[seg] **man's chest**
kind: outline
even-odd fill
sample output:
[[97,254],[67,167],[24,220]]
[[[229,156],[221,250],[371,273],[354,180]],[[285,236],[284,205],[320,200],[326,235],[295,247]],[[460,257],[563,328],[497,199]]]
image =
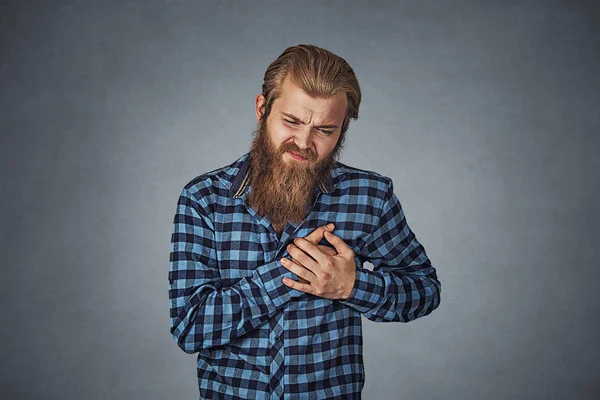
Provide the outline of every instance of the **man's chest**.
[[[305,220],[299,224],[289,224],[283,227],[283,231],[279,235],[267,219],[249,210],[243,205],[238,205],[227,208],[225,212],[215,214],[213,223],[214,227],[216,256],[223,286],[230,286],[242,279],[252,275],[255,269],[260,266],[287,256],[286,246],[292,243],[295,238],[304,237],[320,226],[333,222],[336,226],[333,233],[341,238],[357,255],[361,254],[363,246],[372,229],[372,216],[363,212],[339,212],[339,209],[318,206],[313,208]],[[332,246],[324,240],[319,244]]]

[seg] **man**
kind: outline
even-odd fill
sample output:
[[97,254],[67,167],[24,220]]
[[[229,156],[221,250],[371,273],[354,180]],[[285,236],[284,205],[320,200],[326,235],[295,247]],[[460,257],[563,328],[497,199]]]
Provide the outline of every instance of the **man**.
[[[171,331],[178,345],[187,353],[198,353],[197,369],[201,399],[359,399],[365,377],[362,354],[361,314],[373,321],[410,321],[428,314],[439,305],[441,286],[425,250],[408,226],[390,179],[373,172],[360,170],[336,161],[351,119],[357,119],[361,95],[356,76],[345,60],[326,50],[307,44],[287,48],[266,70],[262,93],[256,97],[256,113],[259,124],[250,151],[229,165],[197,177],[185,186],[179,199],[174,222],[170,268]],[[373,271],[362,267],[367,261],[374,265]]]

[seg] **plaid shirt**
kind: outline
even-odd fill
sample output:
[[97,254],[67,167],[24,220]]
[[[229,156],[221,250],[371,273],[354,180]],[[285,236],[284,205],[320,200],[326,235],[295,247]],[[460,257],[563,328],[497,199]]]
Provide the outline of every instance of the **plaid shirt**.
[[[391,179],[373,172],[361,170],[336,162],[330,179],[315,190],[314,203],[307,218],[300,224],[288,224],[278,239],[268,219],[257,214],[245,201],[252,188],[249,183],[249,156],[248,152],[230,165],[199,176],[185,186],[179,198],[174,221],[169,277],[171,332],[180,348],[189,353],[198,353],[197,372],[201,399],[359,399],[365,380],[363,363],[361,315],[376,322],[402,321],[406,322],[430,314],[440,303],[440,283],[424,249],[408,226],[400,204],[394,193]],[[285,247],[297,237],[305,237],[316,228],[331,222],[335,224],[334,232],[355,252],[357,268],[354,287],[348,300],[330,300],[295,290],[282,283],[282,277],[298,278],[278,262],[283,257],[290,257]],[[366,260],[374,265],[373,271],[362,268]]]

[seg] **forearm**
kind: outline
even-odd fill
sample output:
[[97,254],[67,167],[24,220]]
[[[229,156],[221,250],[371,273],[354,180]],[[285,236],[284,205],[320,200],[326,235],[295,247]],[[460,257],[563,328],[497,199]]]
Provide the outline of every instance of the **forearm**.
[[439,306],[441,286],[434,268],[428,263],[414,268],[405,268],[401,270],[384,267],[374,271],[361,268],[357,268],[355,285],[348,299],[341,302],[361,312],[368,319],[377,322],[408,322],[429,314]]
[[231,287],[221,287],[220,280],[205,282],[201,285],[185,285],[190,271],[182,270],[172,272],[169,295],[171,302],[171,332],[181,349],[189,353],[193,353],[216,346],[228,344],[260,326],[270,319],[275,312],[294,297],[303,294],[284,285],[280,280],[286,276],[296,280],[296,276],[280,265],[279,261],[274,261],[258,267],[251,276],[244,278]]

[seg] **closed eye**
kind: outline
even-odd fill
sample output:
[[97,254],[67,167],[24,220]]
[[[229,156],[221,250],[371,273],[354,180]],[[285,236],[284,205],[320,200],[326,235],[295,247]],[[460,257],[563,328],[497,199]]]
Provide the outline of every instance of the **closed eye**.
[[[291,120],[287,119],[284,119],[284,121],[290,124],[297,125],[299,125],[300,124],[296,121]],[[327,135],[329,135],[333,133],[334,132],[330,130],[320,129],[318,130]]]

